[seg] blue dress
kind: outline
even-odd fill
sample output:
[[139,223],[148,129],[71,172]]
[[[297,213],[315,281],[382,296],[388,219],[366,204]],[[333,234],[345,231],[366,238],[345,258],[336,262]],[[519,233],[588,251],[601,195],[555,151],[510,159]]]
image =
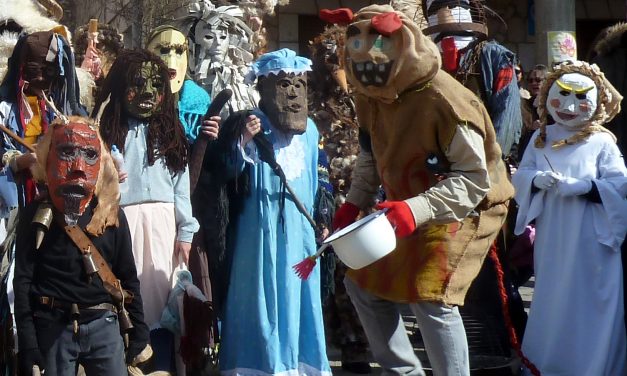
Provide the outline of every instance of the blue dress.
[[[321,306],[319,267],[315,268],[308,280],[301,281],[291,267],[315,252],[315,239],[312,227],[287,194],[281,211],[281,182],[266,162],[257,161],[254,146],[245,153],[255,161],[245,161],[239,152],[234,168],[241,170],[246,162],[250,164],[250,194],[245,198],[236,224],[234,237],[228,242],[233,259],[231,275],[225,310],[220,351],[220,367],[222,375],[332,375],[327,358]],[[311,213],[317,186],[318,131],[309,118],[306,133],[288,138],[272,128],[267,117],[260,112],[256,112],[269,139],[273,144],[277,161],[284,169],[290,186]]]

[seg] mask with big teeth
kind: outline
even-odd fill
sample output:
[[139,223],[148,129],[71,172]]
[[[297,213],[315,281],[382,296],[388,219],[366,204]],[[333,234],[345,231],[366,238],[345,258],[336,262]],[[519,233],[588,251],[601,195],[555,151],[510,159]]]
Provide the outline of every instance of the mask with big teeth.
[[373,5],[364,8],[356,13],[346,31],[345,56],[345,66],[347,70],[347,78],[358,93],[387,102],[395,100],[400,93],[413,86],[428,82],[438,71],[440,64],[440,54],[433,42],[423,35],[418,26],[401,13],[396,11],[389,5]]
[[57,210],[65,215],[66,221],[70,224],[75,223],[93,197],[100,169],[101,144],[98,138],[96,129],[87,124],[78,122],[72,122],[66,125],[58,124],[54,126],[50,149],[46,163],[46,171],[49,193],[52,203]]
[[158,66],[149,62],[144,62],[140,70],[131,75],[131,79],[126,90],[126,96],[124,102],[125,110],[134,117],[142,119],[149,118],[159,110],[163,98],[165,85],[164,82],[169,78],[161,76]]
[[272,74],[262,78],[259,84],[261,97],[260,107],[267,116],[275,127],[286,133],[293,134],[301,134],[305,132],[307,121],[307,79],[305,74],[286,73],[282,71],[277,75]]

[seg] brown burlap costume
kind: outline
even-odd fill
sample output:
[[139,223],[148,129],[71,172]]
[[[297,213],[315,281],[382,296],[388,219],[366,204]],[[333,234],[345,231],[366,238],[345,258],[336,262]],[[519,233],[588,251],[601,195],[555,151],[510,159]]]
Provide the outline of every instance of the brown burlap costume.
[[[476,96],[440,68],[440,57],[436,46],[422,34],[418,27],[400,13],[402,22],[401,31],[389,36],[397,53],[392,52],[380,58],[378,64],[391,64],[388,82],[381,87],[363,86],[358,75],[359,53],[348,54],[347,77],[358,93],[356,103],[359,122],[362,131],[370,135],[372,150],[377,172],[389,200],[405,200],[421,195],[434,186],[454,193],[456,188],[446,177],[456,174],[446,156],[458,127],[470,127],[482,137],[491,189],[481,203],[462,222],[446,223],[430,220],[423,224],[410,237],[398,239],[397,248],[386,257],[363,269],[349,271],[348,276],[365,290],[385,299],[398,302],[433,301],[462,306],[468,287],[477,274],[488,251],[505,219],[508,201],[513,195],[513,188],[508,179],[488,113]],[[352,25],[367,32],[372,17],[393,11],[389,6],[369,6],[355,15]],[[370,179],[353,179],[353,185]],[[438,160],[438,169],[433,168],[433,160]],[[461,190],[460,197],[468,193]]]

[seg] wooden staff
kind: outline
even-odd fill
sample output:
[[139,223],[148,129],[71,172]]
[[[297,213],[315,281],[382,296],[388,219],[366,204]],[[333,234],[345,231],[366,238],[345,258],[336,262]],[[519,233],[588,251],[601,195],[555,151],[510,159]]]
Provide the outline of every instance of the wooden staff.
[[18,143],[28,150],[33,153],[35,153],[35,149],[30,145],[28,144],[20,137],[8,128],[5,126],[0,124],[0,130],[9,136]]
[[[206,149],[209,142],[208,136],[201,132],[197,138],[192,150],[189,162],[190,180],[190,194],[194,192],[199,178],[203,163]],[[233,93],[230,89],[224,89],[214,97],[203,119],[203,120],[209,120],[212,116],[216,116],[220,114],[222,108],[228,101],[231,97]]]

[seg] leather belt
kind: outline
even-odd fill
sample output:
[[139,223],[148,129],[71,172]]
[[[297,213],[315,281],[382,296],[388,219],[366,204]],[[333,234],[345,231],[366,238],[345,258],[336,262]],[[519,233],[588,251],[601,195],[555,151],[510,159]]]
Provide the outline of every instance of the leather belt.
[[[41,305],[50,308],[55,308],[63,310],[71,310],[73,304],[52,297],[42,296],[37,296],[36,301]],[[113,304],[109,303],[101,303],[99,304],[90,306],[78,304],[77,305],[80,310],[107,310],[112,312],[117,313],[117,308]]]

